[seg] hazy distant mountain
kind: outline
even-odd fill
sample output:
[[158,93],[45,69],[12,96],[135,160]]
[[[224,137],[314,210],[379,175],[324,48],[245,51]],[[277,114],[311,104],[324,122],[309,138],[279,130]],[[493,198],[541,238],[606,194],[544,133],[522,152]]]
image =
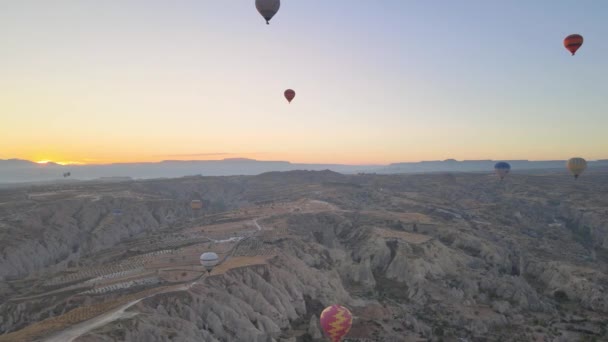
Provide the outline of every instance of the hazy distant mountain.
[[[215,176],[242,175],[254,175],[274,171],[311,170],[313,171],[328,170],[346,174],[363,173],[380,173],[384,174],[401,173],[456,172],[491,172],[496,161],[490,160],[471,160],[459,161],[452,159],[441,161],[427,161],[407,163],[397,163],[386,166],[380,165],[307,164],[292,163],[285,161],[261,161],[244,158],[230,158],[221,160],[191,161],[167,160],[159,162],[141,163],[121,163],[102,165],[71,165],[65,166],[54,163],[40,164],[25,160],[14,159],[0,160],[0,183],[31,182],[37,182],[83,180],[117,177],[129,177],[137,179],[182,177],[192,175]],[[564,160],[548,161],[509,160],[514,172],[540,170],[564,170],[565,164]],[[602,160],[588,163],[590,169],[601,167],[608,168],[608,160]],[[71,172],[71,177],[63,178],[63,172]]]
[[[497,161],[493,160],[471,160],[457,161],[453,159],[449,159],[442,161],[427,161],[408,163],[395,163],[379,170],[378,173],[402,173],[425,172],[480,172],[493,170],[494,166]],[[551,170],[554,169],[565,170],[566,160],[537,161],[521,160],[504,160],[511,165],[513,171]],[[600,160],[596,161],[589,161],[589,168],[601,167],[608,167],[608,160]]]
[[[16,159],[0,160],[0,183],[29,182],[39,182],[59,180],[87,180],[112,177],[129,177],[138,179],[157,178],[172,178],[192,175],[215,176],[242,175],[257,175],[265,172],[278,171],[305,170],[330,170],[343,173],[350,173],[367,172],[379,168],[379,166],[356,166],[333,164],[295,164],[284,161],[260,161],[243,158],[231,158],[222,160],[194,161],[186,161],[170,160],[148,163],[121,163],[102,165],[70,165],[64,166],[53,163],[40,164],[29,161]],[[71,177],[63,178],[63,172],[71,172]]]
[[9,159],[7,160],[0,160],[0,167],[6,168],[15,167],[25,167],[29,166],[32,167],[38,165],[40,165],[33,162],[25,160],[15,159]]

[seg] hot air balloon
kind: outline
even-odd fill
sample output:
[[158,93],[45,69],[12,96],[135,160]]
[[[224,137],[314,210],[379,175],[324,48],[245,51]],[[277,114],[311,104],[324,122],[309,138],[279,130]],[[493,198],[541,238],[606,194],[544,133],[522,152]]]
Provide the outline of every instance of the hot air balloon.
[[200,257],[200,261],[203,266],[204,266],[208,273],[210,273],[214,267],[218,264],[219,260],[219,258],[217,254],[213,252],[205,252],[207,253],[203,253]]
[[293,99],[294,99],[296,94],[294,90],[290,89],[286,89],[284,93],[285,98],[287,99],[290,104]]
[[202,209],[203,205],[203,204],[201,200],[192,200],[191,203],[191,208],[194,209]]
[[582,46],[583,42],[583,38],[581,35],[577,34],[571,34],[565,38],[563,43],[565,48],[571,52],[572,56],[574,56],[577,50]]
[[269,25],[269,22],[278,11],[280,7],[280,0],[256,0],[255,4],[258,11],[264,18]]
[[339,342],[349,331],[352,325],[352,315],[348,309],[339,305],[332,305],[323,310],[320,316],[320,321],[322,329],[323,329],[332,342]]
[[500,178],[501,180],[509,173],[511,168],[510,164],[509,164],[505,162],[499,162],[495,164],[494,168],[496,173]]
[[582,174],[587,167],[587,163],[585,159],[579,157],[575,157],[568,160],[567,165],[567,167],[574,176],[576,180],[578,178],[580,174]]

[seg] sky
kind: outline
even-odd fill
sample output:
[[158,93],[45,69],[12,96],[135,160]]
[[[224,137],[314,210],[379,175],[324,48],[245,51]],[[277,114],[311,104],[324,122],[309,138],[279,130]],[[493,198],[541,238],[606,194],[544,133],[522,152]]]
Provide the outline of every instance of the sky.
[[[267,26],[255,9],[254,0],[61,0],[0,1],[0,159],[15,158],[89,164],[170,160],[218,159],[239,157],[313,163],[376,164],[439,159],[515,159],[548,160],[581,156],[591,160],[608,158],[608,23],[608,0],[523,0],[501,1],[473,0],[382,0],[283,0],[278,13]],[[586,40],[574,58],[562,45],[563,38],[572,33],[581,33]],[[287,87],[296,90],[296,98],[288,105],[282,94]]]

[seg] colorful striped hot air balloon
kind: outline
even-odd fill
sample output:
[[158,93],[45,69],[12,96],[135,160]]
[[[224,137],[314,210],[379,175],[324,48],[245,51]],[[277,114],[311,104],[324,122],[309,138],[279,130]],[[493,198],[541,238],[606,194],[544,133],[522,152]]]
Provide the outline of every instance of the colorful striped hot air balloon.
[[286,89],[284,93],[285,98],[287,99],[290,104],[295,97],[295,91],[291,89]]
[[587,163],[585,159],[579,157],[575,157],[568,160],[567,165],[567,167],[574,176],[576,180],[584,171],[587,167]]
[[564,47],[571,52],[572,56],[574,56],[577,50],[582,46],[583,42],[583,38],[581,35],[577,34],[571,34],[564,39]]
[[352,325],[352,315],[348,309],[339,305],[332,305],[323,310],[320,316],[320,322],[323,329],[332,342],[339,342],[349,331]]
[[500,178],[501,180],[509,173],[511,168],[510,164],[509,164],[505,162],[499,162],[495,164],[494,168],[496,173]]

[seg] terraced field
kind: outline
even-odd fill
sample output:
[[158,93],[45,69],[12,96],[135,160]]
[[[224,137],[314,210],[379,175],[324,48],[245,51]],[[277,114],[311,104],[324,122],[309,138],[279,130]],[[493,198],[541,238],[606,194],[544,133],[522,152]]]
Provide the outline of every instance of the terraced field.
[[[165,291],[167,282],[181,284],[198,280],[206,274],[197,257],[204,251],[215,251],[222,261],[212,272],[212,276],[223,274],[233,269],[263,265],[280,252],[272,244],[267,242],[288,231],[284,229],[279,230],[267,229],[260,223],[266,219],[296,211],[309,212],[332,210],[338,209],[320,201],[299,201],[286,203],[274,202],[213,215],[202,219],[210,224],[191,222],[192,226],[185,225],[169,234],[145,236],[97,254],[103,256],[104,260],[113,260],[109,263],[97,264],[91,261],[92,265],[49,276],[40,283],[46,291],[30,297],[39,299],[69,292],[70,296],[99,297],[110,295],[119,295],[118,299],[74,309],[64,314],[45,320],[13,333],[1,336],[0,341],[27,341],[37,336],[45,336],[62,329],[94,318],[104,313],[110,312],[131,301]],[[131,288],[150,288],[135,294],[128,294]],[[20,301],[27,300],[27,297],[21,296]]]
[[70,311],[65,314],[47,319],[31,325],[26,328],[10,334],[0,335],[0,342],[20,342],[33,341],[43,337],[48,337],[54,333],[66,328],[88,320],[110,311],[132,301],[151,296],[155,294],[178,290],[178,287],[159,287],[124,296],[114,300],[104,301],[103,303],[87,306],[80,307]]

